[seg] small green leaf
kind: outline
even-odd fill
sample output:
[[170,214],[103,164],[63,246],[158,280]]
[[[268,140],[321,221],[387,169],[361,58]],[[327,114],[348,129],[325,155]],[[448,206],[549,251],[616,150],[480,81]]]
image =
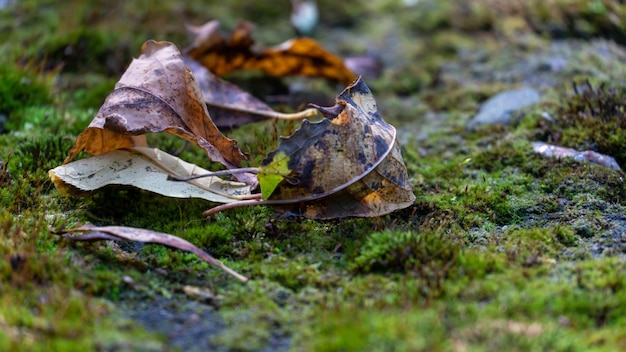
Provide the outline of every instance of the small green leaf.
[[274,191],[278,185],[291,171],[288,167],[288,163],[291,158],[281,151],[275,154],[271,162],[267,165],[261,168],[262,171],[258,173],[258,178],[261,189],[262,198],[267,200]]

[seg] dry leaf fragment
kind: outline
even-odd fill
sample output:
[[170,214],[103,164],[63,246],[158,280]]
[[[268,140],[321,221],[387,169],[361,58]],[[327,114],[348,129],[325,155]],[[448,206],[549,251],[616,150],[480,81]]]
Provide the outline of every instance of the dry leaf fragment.
[[[150,132],[168,132],[194,143],[204,149],[211,160],[222,163],[228,168],[238,167],[243,157],[235,142],[221,134],[209,117],[201,91],[190,70],[184,62],[181,54],[173,43],[148,40],[142,47],[143,54],[133,61],[86,130],[79,135],[65,163],[69,162],[83,149],[94,156],[114,150],[131,147],[135,145],[131,137],[143,135]],[[249,180],[240,176],[240,181]],[[248,177],[253,183],[254,177]]]
[[573,149],[549,144],[542,142],[533,142],[532,144],[534,152],[543,156],[559,158],[570,157],[578,161],[587,161],[616,170],[621,170],[620,166],[614,158],[597,152],[588,150],[584,151],[580,151]]
[[229,40],[224,39],[217,32],[220,22],[213,21],[195,29],[196,41],[186,52],[190,57],[199,62],[216,75],[221,76],[236,70],[259,70],[270,76],[280,77],[290,75],[300,75],[314,77],[323,77],[347,84],[352,83],[357,76],[344,65],[342,58],[329,52],[320,46],[316,41],[305,37],[289,40],[277,46],[257,52],[251,49],[254,42],[250,35],[254,26],[247,22],[240,23]]
[[305,120],[301,128],[288,138],[282,138],[280,145],[263,160],[259,177],[264,200],[235,202],[208,210],[205,215],[236,206],[256,204],[268,204],[283,212],[290,212],[319,219],[353,216],[377,216],[410,206],[415,200],[408,177],[407,169],[402,158],[394,127],[383,120],[377,109],[376,103],[369,89],[360,78],[340,94],[334,107],[318,109],[328,117],[317,123],[311,123]]
[[49,171],[50,177],[59,190],[75,195],[81,191],[92,191],[108,185],[129,185],[169,197],[186,198],[201,198],[213,202],[226,203],[236,201],[250,194],[250,186],[243,183],[225,181],[218,177],[208,177],[186,182],[174,182],[168,181],[168,176],[181,177],[188,177],[199,174],[206,174],[208,171],[157,149],[137,147],[114,151],[62,165]]
[[84,225],[80,227],[71,229],[66,229],[56,232],[59,234],[64,234],[78,232],[86,232],[86,234],[78,236],[66,236],[65,238],[74,241],[116,240],[126,240],[149,243],[161,244],[173,248],[193,253],[200,257],[203,260],[213,265],[218,267],[230,275],[245,283],[248,279],[229,268],[225,265],[191,243],[181,238],[169,234],[138,228],[119,226],[102,226]]

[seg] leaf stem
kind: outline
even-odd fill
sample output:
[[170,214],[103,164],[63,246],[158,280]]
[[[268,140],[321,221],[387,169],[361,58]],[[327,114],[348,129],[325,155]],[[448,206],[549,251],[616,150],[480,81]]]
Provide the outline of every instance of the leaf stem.
[[204,174],[195,175],[188,177],[179,177],[168,175],[167,180],[172,181],[188,181],[206,177],[219,176],[230,175],[244,173],[257,173],[262,172],[260,168],[251,167],[249,168],[243,168],[223,170],[219,171],[211,172]]
[[312,117],[318,115],[318,110],[314,108],[309,108],[299,112],[293,113],[282,113],[274,111],[269,111],[250,109],[244,108],[237,106],[225,104],[221,104],[212,102],[207,102],[207,104],[221,109],[236,111],[261,116],[268,118],[274,118],[284,120],[300,120],[308,117]]
[[222,204],[209,209],[203,212],[203,217],[208,217],[211,215],[225,210],[243,206],[261,204],[264,202],[260,199],[255,199],[245,200],[234,202]]

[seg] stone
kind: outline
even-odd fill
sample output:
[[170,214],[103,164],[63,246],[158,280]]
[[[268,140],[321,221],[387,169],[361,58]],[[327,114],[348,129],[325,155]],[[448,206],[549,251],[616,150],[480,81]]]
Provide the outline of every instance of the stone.
[[510,124],[513,113],[525,107],[533,105],[539,102],[541,98],[540,93],[535,89],[528,87],[524,87],[519,89],[502,92],[490,98],[482,104],[478,112],[467,124],[467,129],[472,130],[478,126],[489,124],[501,124],[506,125]]

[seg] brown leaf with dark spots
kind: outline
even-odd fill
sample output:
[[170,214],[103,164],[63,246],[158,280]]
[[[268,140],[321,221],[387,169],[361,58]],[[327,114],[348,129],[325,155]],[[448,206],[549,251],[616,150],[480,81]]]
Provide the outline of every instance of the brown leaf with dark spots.
[[217,33],[219,22],[213,21],[191,31],[196,34],[196,41],[186,52],[190,57],[199,62],[216,75],[221,76],[236,70],[259,70],[270,76],[279,77],[290,75],[299,75],[313,77],[323,77],[347,84],[351,83],[356,79],[356,75],[346,67],[341,57],[327,51],[312,39],[304,37],[289,40],[277,46],[257,52],[252,49],[254,42],[250,35],[254,26],[247,22],[242,22],[235,30],[230,39],[225,39]]
[[179,51],[173,43],[148,40],[142,47],[142,55],[133,61],[86,130],[79,135],[65,163],[70,162],[82,149],[95,156],[114,150],[135,146],[132,136],[140,136],[150,132],[167,132],[185,139],[204,149],[211,160],[222,163],[228,168],[238,167],[243,155],[237,147],[236,142],[222,135],[210,118],[200,89],[190,70],[185,64]]
[[397,210],[405,208],[413,204],[415,197],[411,189],[406,170],[400,151],[399,146],[396,142],[394,147],[383,161],[372,171],[366,174],[360,179],[350,184],[346,188],[340,189],[336,192],[328,194],[315,194],[311,196],[311,200],[285,205],[279,203],[272,206],[278,211],[284,213],[290,213],[316,219],[327,219],[351,216],[366,217],[372,217],[387,214]]
[[245,283],[248,279],[229,268],[225,265],[191,243],[181,238],[164,233],[144,229],[120,226],[103,226],[83,225],[83,226],[71,229],[66,229],[56,232],[58,234],[64,234],[78,232],[85,232],[85,234],[77,236],[66,236],[65,238],[72,241],[120,240],[127,240],[145,243],[152,243],[159,244],[189,252],[195,254],[205,261],[219,268]]
[[415,199],[396,137],[396,129],[383,120],[378,111],[376,103],[369,88],[359,79],[339,96],[335,106],[328,108],[318,108],[327,118],[317,123],[311,123],[305,120],[301,128],[288,138],[282,138],[279,146],[264,159],[258,175],[264,201],[249,200],[231,203],[208,210],[205,215],[240,205],[267,204],[282,212],[288,212],[319,219],[359,216],[367,217],[378,216],[410,206]]

